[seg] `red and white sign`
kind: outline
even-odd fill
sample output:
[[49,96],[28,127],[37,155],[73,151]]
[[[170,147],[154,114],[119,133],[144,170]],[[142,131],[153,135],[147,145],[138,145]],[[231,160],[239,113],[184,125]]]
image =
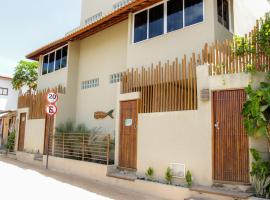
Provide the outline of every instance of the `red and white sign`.
[[47,114],[52,116],[56,114],[57,112],[57,107],[55,105],[51,104],[49,105],[47,105],[46,108],[46,112]]
[[58,95],[55,93],[51,92],[47,94],[47,101],[51,104],[55,104],[58,100]]

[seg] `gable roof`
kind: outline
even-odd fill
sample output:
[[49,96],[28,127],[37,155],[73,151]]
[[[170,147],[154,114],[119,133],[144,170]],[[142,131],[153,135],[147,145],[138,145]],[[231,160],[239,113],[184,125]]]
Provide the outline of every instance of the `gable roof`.
[[133,13],[161,1],[162,0],[133,0],[133,1],[119,9],[105,16],[99,20],[91,24],[85,26],[69,34],[64,37],[46,45],[34,51],[27,55],[26,54],[26,58],[34,60],[38,60],[40,55],[43,55],[49,52],[66,44],[71,41],[81,40],[94,34],[112,26],[125,20],[128,18],[129,13]]

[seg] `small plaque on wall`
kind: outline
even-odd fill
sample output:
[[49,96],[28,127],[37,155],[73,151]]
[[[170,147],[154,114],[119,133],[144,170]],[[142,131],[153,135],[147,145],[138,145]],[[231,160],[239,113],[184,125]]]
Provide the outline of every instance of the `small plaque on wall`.
[[202,89],[200,93],[200,100],[203,101],[209,101],[210,97],[210,93],[209,89]]

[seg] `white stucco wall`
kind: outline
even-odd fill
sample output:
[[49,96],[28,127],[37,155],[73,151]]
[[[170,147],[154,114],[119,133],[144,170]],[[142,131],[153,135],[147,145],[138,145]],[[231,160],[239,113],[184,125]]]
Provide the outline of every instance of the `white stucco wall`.
[[268,0],[234,0],[234,4],[235,16],[234,14],[235,34],[237,35],[241,35],[243,36],[250,31],[251,31],[256,23],[256,20],[265,15],[265,13],[270,11],[270,4]]
[[8,95],[6,96],[4,95],[0,95],[0,111],[11,110],[16,110],[17,108],[18,96],[19,92],[12,89],[11,79],[7,78],[1,78],[1,75],[0,77],[0,87],[4,88],[8,88]]
[[[108,133],[114,133],[114,120],[109,117],[102,119],[94,119],[94,113],[97,111],[107,112],[115,108],[116,100],[116,84],[109,84],[111,74],[122,72],[126,70],[127,36],[127,21],[124,21],[92,36],[81,41],[78,74],[77,91],[76,114],[76,123],[85,123],[90,128],[97,127],[101,127],[103,132]],[[90,80],[95,78],[99,78],[99,86],[94,88],[85,89],[81,89],[81,85],[82,81]]]
[[18,144],[19,133],[20,115],[22,113],[26,113],[25,135],[24,142],[24,150],[26,150],[28,152],[35,152],[40,151],[38,152],[43,153],[44,144],[45,124],[45,119],[39,119],[29,120],[29,109],[27,108],[22,108],[17,110],[16,130],[16,145],[15,150],[17,150]]

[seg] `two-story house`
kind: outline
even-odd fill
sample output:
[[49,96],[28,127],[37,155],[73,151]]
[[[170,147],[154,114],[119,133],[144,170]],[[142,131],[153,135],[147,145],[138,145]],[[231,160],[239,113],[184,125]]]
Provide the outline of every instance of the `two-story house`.
[[16,114],[17,105],[19,92],[14,90],[11,83],[12,78],[5,76],[0,76],[0,147],[4,144],[6,143],[9,132],[15,124]]
[[[27,55],[28,59],[36,60],[40,62],[38,84],[38,89],[52,88],[60,84],[66,88],[66,95],[60,95],[58,105],[58,112],[55,119],[55,125],[71,120],[78,124],[83,123],[89,128],[100,127],[103,132],[109,133],[115,137],[115,165],[125,168],[132,168],[140,175],[144,175],[146,168],[151,166],[156,169],[156,176],[160,179],[164,176],[164,172],[168,166],[174,163],[183,163],[194,175],[196,184],[209,185],[216,181],[224,181],[245,183],[249,181],[248,168],[250,160],[245,158],[243,166],[245,175],[236,180],[232,174],[236,171],[235,164],[228,164],[228,170],[218,167],[218,173],[224,170],[224,174],[231,174],[225,178],[218,178],[214,177],[212,137],[212,100],[210,96],[206,102],[200,99],[200,92],[208,88],[215,90],[224,89],[224,85],[220,84],[210,87],[214,80],[210,81],[203,85],[198,83],[198,89],[194,89],[196,83],[185,82],[187,76],[192,78],[195,72],[177,71],[171,71],[171,74],[178,74],[185,77],[179,80],[183,93],[188,90],[188,95],[194,94],[194,100],[187,99],[187,109],[182,107],[182,92],[170,93],[169,90],[177,90],[177,84],[162,87],[158,95],[154,92],[156,87],[151,88],[147,81],[155,84],[155,74],[161,73],[166,83],[167,77],[158,69],[149,75],[136,76],[136,72],[132,68],[148,67],[165,64],[166,71],[169,65],[178,65],[174,58],[178,58],[182,66],[186,66],[185,58],[181,63],[181,59],[185,57],[189,58],[193,55],[201,54],[205,43],[211,44],[218,40],[232,39],[234,33],[242,34],[247,30],[251,30],[255,24],[258,16],[263,16],[265,12],[269,10],[269,5],[266,0],[255,4],[260,8],[252,10],[255,1],[225,0],[136,0],[131,1],[103,0],[96,1],[82,0],[82,14],[80,27],[68,33],[62,38],[44,46]],[[34,121],[25,122],[36,128],[34,134],[36,144],[32,145],[28,141],[25,149],[38,148],[42,153],[44,142],[44,121],[36,120],[39,125],[33,125]],[[134,85],[137,79],[143,78],[144,84],[132,90],[127,94],[120,94],[120,82],[123,75],[127,70],[135,74],[133,80],[129,80],[128,85]],[[106,112],[114,108],[114,118],[96,119],[94,114],[98,111]],[[173,102],[172,97],[181,106],[167,109],[155,109],[161,104],[167,106],[167,102]],[[151,95],[149,102],[139,102],[141,109],[137,108],[136,100]],[[244,16],[253,16],[252,23],[242,23]],[[227,89],[245,87],[230,82]],[[155,99],[163,99],[161,103],[150,103]],[[242,120],[239,109],[236,114],[237,119]],[[197,70],[198,81],[204,81],[208,78],[200,78]],[[244,152],[248,153],[248,145],[244,145]],[[193,65],[189,65],[186,69],[191,69]],[[230,154],[237,151],[229,150]],[[191,59],[193,63],[197,61]],[[164,96],[169,98],[164,100]]]

